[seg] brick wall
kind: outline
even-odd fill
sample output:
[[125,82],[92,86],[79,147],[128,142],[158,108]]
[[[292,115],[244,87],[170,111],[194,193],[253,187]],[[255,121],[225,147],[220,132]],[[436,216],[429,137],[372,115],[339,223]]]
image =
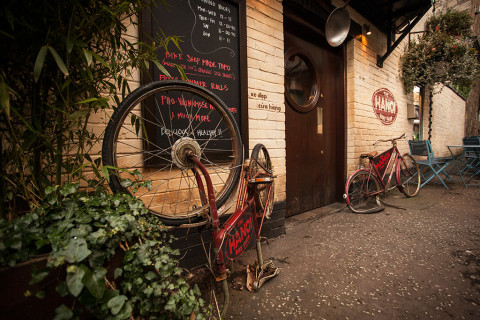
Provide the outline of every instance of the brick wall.
[[[395,50],[384,63],[383,69],[376,66],[376,59],[378,52],[374,47],[381,47],[379,41],[386,41],[383,36],[368,38],[364,37],[353,39],[347,44],[347,170],[349,174],[358,167],[360,154],[375,150],[384,151],[390,146],[385,143],[380,143],[375,146],[371,145],[377,139],[387,139],[393,137],[397,137],[406,132],[412,138],[413,124],[407,118],[407,104],[412,102],[413,94],[409,97],[403,93],[403,89],[398,74],[398,63],[400,56],[400,50]],[[394,95],[398,108],[398,113],[394,122],[390,125],[384,125],[376,116],[373,109],[372,98],[375,91],[382,88],[386,88]],[[405,152],[409,149],[406,141],[401,141],[398,146],[401,152]]]
[[271,219],[264,228],[267,236],[274,236],[284,233],[286,176],[285,121],[284,88],[284,70],[283,11],[282,0],[247,0],[247,54],[248,76],[248,108],[249,146],[251,151],[258,142],[266,146],[272,159],[276,177],[275,182],[275,209]]
[[283,54],[284,50],[283,37],[283,7],[280,0],[247,0],[247,45],[248,85],[249,145],[251,150],[257,142],[266,145],[272,159],[276,176],[276,201],[285,201],[285,174],[286,170],[285,163],[285,116],[284,93],[284,65]]
[[[109,108],[110,109],[100,110],[90,116],[88,122],[89,127],[96,135],[96,136],[100,138],[98,142],[93,145],[89,152],[90,156],[94,159],[99,158],[101,154],[103,135],[107,125],[113,113],[113,109]],[[123,37],[134,44],[138,39],[139,35],[139,31],[137,26],[129,23],[129,19],[125,19],[127,30]],[[126,77],[132,91],[139,87],[140,83],[140,70],[134,69],[128,77]],[[114,105],[115,101],[109,101],[110,106]],[[131,19],[135,22],[138,17],[132,17]],[[94,178],[92,172],[88,172],[92,175],[92,178]]]
[[472,0],[437,0],[435,6],[437,11],[445,11],[450,8],[455,8],[456,10],[463,11],[469,11],[470,9]]
[[[434,91],[432,110],[432,136],[431,141],[435,156],[449,156],[450,153],[446,146],[449,145],[461,145],[464,136],[465,114],[465,100],[458,95],[453,91],[447,87],[441,85],[437,85]],[[424,137],[427,138],[429,108],[426,108],[424,114]]]

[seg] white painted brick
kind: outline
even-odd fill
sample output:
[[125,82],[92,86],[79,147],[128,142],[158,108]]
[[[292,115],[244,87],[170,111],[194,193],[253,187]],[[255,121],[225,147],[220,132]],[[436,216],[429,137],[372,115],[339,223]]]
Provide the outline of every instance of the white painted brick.
[[272,8],[259,1],[249,0],[247,3],[247,15],[255,18],[260,20],[264,19],[276,21],[283,22],[283,16],[282,11],[278,9]]
[[261,30],[256,30],[252,28],[248,28],[247,30],[247,34],[250,39],[254,39],[259,42],[262,42],[273,47],[283,49],[283,39],[280,39],[273,37],[273,34],[269,34],[264,32]]
[[269,91],[267,92],[283,93],[284,91],[284,86],[282,82],[282,84],[265,82],[257,79],[249,79],[249,87],[254,88],[258,90]]
[[249,68],[248,72],[249,78],[260,80],[267,82],[274,83],[278,84],[283,83],[283,75],[275,74],[268,72],[263,71],[256,69]]

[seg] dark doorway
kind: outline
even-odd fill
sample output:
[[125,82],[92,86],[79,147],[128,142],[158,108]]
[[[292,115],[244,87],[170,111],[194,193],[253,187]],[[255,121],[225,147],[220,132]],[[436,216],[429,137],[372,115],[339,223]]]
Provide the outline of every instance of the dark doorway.
[[345,89],[344,50],[343,46],[335,48],[329,46],[322,31],[299,23],[302,19],[298,18],[291,12],[286,12],[284,23],[285,47],[285,92],[286,114],[286,201],[287,217],[326,205],[342,199],[344,186],[345,164]]

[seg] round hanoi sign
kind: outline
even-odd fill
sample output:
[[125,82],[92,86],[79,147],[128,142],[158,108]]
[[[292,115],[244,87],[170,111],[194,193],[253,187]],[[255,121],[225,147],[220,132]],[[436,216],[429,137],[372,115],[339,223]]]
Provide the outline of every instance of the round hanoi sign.
[[374,112],[377,118],[385,125],[391,125],[395,120],[397,116],[398,112],[398,107],[394,97],[392,93],[386,88],[382,88],[375,91],[372,97],[372,104]]

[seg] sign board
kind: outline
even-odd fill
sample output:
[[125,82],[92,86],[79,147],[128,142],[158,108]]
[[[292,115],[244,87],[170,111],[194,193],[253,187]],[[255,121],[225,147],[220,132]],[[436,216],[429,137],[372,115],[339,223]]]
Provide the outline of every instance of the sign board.
[[377,118],[385,125],[391,125],[396,119],[398,112],[398,107],[394,97],[392,93],[386,88],[382,88],[375,91],[372,97],[372,102],[373,110]]
[[230,260],[232,260],[242,254],[248,247],[254,235],[253,215],[250,213],[246,213],[238,219],[236,223],[226,236],[223,245],[223,249],[225,253],[225,257]]
[[[190,82],[197,84],[211,91],[225,102],[240,127],[240,81],[239,6],[235,1],[212,0],[167,0],[168,6],[160,4],[152,9],[153,13],[151,21],[151,36],[162,32],[166,35],[179,36],[181,40],[179,44],[181,51],[172,43],[168,46],[168,51],[159,50],[158,57],[161,63],[166,67],[173,79],[181,79],[177,66],[182,67]],[[162,116],[171,120],[173,125],[173,130],[186,128],[183,124],[185,120],[185,106],[181,103],[176,103],[179,97],[170,97],[168,107],[168,111]],[[201,113],[191,121],[201,124],[201,131],[208,133],[216,128],[208,128],[208,122],[215,123],[212,119],[201,119]],[[154,75],[154,80],[161,80],[169,78],[156,69]],[[157,139],[164,139],[169,133],[160,131],[156,133]]]
[[394,148],[390,148],[390,149],[377,156],[373,159],[373,163],[378,172],[381,178],[384,174],[388,167],[387,167],[389,163],[394,150]]

